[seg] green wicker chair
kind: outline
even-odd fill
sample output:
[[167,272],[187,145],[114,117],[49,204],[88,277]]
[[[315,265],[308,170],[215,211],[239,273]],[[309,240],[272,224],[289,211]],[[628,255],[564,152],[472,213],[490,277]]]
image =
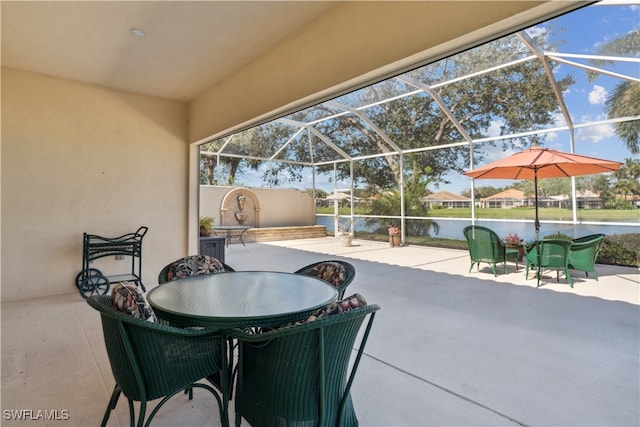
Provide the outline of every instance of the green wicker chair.
[[470,273],[474,265],[478,264],[478,269],[481,262],[487,263],[491,266],[494,276],[497,276],[496,269],[496,264],[501,263],[506,273],[507,269],[506,261],[515,261],[517,270],[518,264],[519,253],[518,249],[509,249],[494,231],[486,227],[474,225],[463,228],[463,232],[468,244],[468,247],[471,260]]
[[[158,279],[158,283],[161,285],[180,278],[175,278],[169,279],[168,274],[171,267],[178,263],[182,263],[184,268],[183,268],[182,272],[191,276],[201,274],[213,274],[213,272],[201,267],[204,266],[209,266],[213,263],[220,263],[223,267],[225,272],[236,272],[231,266],[221,262],[216,258],[211,257],[207,255],[191,255],[174,261],[163,268],[159,274]],[[217,389],[222,391],[220,372],[215,373],[207,376],[207,378]],[[232,360],[232,347],[230,347],[230,355],[228,360]],[[231,372],[228,378],[232,379]]]
[[594,278],[598,281],[598,276],[595,270],[595,264],[601,244],[604,238],[605,234],[592,234],[594,235],[585,236],[580,238],[574,239],[569,248],[569,254],[568,267],[575,270],[584,271],[587,277],[589,276],[589,272],[593,273]]
[[[238,374],[235,397],[236,426],[240,426],[242,417],[253,427],[260,427],[357,426],[358,424],[350,393],[350,389],[364,349],[378,305],[368,305],[317,320],[296,325],[284,327],[260,334],[253,334],[237,330],[230,333],[239,342]],[[359,344],[353,366],[349,372],[349,361],[360,327],[368,315],[369,317],[366,328]]]
[[571,241],[560,239],[546,239],[527,245],[526,262],[525,276],[528,280],[528,274],[530,267],[536,267],[537,285],[539,287],[543,269],[555,269],[557,282],[559,282],[559,274],[562,269],[569,284],[573,287],[573,282],[568,268],[569,254],[569,248],[572,243]]
[[[228,416],[223,408],[222,400],[213,387],[198,381],[221,369],[222,338],[219,332],[204,329],[198,330],[182,329],[138,319],[118,311],[112,308],[111,297],[107,295],[95,295],[88,298],[87,302],[101,314],[105,343],[116,384],[104,415],[101,426],[106,426],[111,412],[115,407],[122,392],[128,400],[131,426],[148,426],[158,411],[171,397],[184,390],[192,397],[193,388],[204,388],[213,394],[216,400],[223,425],[228,425]],[[145,421],[147,402],[162,398],[155,406]],[[137,422],[133,402],[140,401],[140,407]]]
[[225,272],[234,272],[235,270],[228,265],[221,262],[215,258],[210,257],[207,255],[191,255],[177,260],[167,265],[163,268],[159,274],[158,279],[158,284],[163,284],[176,279],[177,278],[171,279],[168,278],[168,273],[171,267],[175,264],[181,262],[186,263],[190,263],[196,266],[196,270],[185,270],[185,272],[189,272],[190,275],[203,274],[211,274],[203,270],[197,269],[197,265],[202,262],[206,263],[210,263],[214,260],[221,263],[224,268]]
[[296,274],[302,274],[323,279],[322,272],[319,272],[317,267],[327,263],[335,263],[341,265],[344,269],[344,278],[338,283],[334,282],[329,277],[327,281],[338,289],[338,299],[342,299],[346,290],[350,283],[354,280],[356,273],[354,266],[347,262],[339,260],[325,260],[310,264],[294,272]]

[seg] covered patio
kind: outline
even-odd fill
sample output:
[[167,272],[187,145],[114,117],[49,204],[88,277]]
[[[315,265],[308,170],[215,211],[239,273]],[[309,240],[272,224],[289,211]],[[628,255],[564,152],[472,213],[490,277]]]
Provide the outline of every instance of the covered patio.
[[[516,271],[513,263],[495,278],[487,265],[468,273],[469,257],[465,251],[413,246],[390,248],[387,243],[355,240],[352,247],[340,247],[332,237],[229,246],[225,260],[237,270],[270,270],[291,271],[321,259],[343,259],[355,265],[357,274],[346,295],[357,292],[382,307],[375,321],[351,394],[362,426],[452,426],[475,425],[631,426],[640,424],[640,279],[637,269],[598,264],[599,282],[576,271],[574,290],[563,280],[548,279],[537,289],[534,280],[525,280],[523,267]],[[45,425],[41,420],[7,420],[6,410],[33,409],[68,411],[68,420],[49,421],[47,425],[82,426],[99,425],[113,385],[98,315],[77,293],[2,303],[3,341],[3,426]],[[203,393],[196,393],[192,403],[180,394],[161,411],[153,424],[157,426],[191,426],[220,425],[214,403]],[[128,425],[126,405],[122,400],[109,426]]]

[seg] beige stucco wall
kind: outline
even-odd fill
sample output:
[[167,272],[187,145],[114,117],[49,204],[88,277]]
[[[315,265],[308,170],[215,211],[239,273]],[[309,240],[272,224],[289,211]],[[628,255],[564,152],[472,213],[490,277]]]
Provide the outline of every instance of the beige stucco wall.
[[[307,226],[315,225],[316,217],[315,207],[313,199],[305,192],[293,189],[248,188],[245,189],[254,194],[259,204],[259,227]],[[235,187],[202,185],[200,189],[200,208],[201,216],[212,216],[217,225],[221,224],[220,210],[224,196]]]
[[[2,163],[1,174],[2,301],[78,291],[74,285],[75,276],[82,269],[82,232],[115,237],[135,230],[143,224],[150,229],[143,241],[143,281],[156,285],[158,272],[167,263],[187,252],[188,167],[187,108],[185,104],[113,91],[89,85],[2,68]],[[105,275],[130,271],[129,260],[112,262]]]

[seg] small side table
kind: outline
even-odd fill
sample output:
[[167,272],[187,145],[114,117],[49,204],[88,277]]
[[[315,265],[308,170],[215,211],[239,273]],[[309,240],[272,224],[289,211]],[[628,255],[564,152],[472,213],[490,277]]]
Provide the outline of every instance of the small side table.
[[200,237],[199,246],[199,255],[207,255],[216,258],[223,263],[225,262],[225,243],[226,239],[224,237],[216,236],[209,237]]
[[226,233],[226,237],[227,239],[226,244],[228,248],[231,241],[232,237],[238,237],[241,243],[245,246],[245,241],[244,243],[243,237],[246,231],[252,228],[248,226],[234,225],[229,226],[218,226],[214,227],[214,233],[218,234],[218,230]]

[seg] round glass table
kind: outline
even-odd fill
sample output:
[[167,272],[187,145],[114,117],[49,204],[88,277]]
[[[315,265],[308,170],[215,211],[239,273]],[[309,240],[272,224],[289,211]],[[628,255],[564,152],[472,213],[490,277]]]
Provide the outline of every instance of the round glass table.
[[158,286],[148,292],[147,299],[158,317],[179,325],[190,326],[217,327],[222,329],[265,326],[277,326],[305,318],[317,309],[336,300],[338,291],[329,284],[316,278],[294,273],[259,271],[243,271],[194,276],[177,280]]

